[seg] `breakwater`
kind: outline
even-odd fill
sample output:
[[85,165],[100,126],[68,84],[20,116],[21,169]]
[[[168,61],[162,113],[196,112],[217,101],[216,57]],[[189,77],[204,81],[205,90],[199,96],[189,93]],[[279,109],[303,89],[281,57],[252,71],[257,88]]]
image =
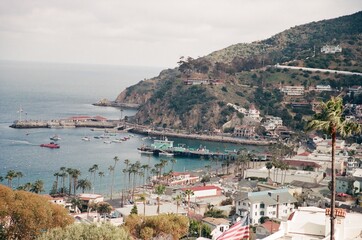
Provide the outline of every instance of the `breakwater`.
[[99,128],[114,128],[118,126],[119,121],[82,121],[60,120],[25,120],[23,121],[16,121],[9,127],[16,128],[24,128],[22,129],[31,128],[74,128],[78,127]]

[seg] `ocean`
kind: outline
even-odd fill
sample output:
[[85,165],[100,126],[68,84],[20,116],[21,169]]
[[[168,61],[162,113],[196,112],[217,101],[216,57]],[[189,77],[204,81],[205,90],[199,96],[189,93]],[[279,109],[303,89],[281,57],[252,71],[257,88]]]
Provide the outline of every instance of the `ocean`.
[[[144,139],[142,135],[134,135],[127,141],[120,143],[105,144],[103,140],[93,138],[103,133],[85,128],[67,129],[14,129],[9,127],[15,120],[22,119],[44,120],[59,119],[82,115],[93,116],[101,116],[111,119],[119,119],[122,115],[119,109],[111,107],[99,107],[91,105],[104,97],[113,101],[121,91],[143,79],[157,76],[162,68],[67,64],[20,62],[0,61],[0,176],[5,177],[9,170],[23,173],[23,177],[13,180],[13,188],[28,182],[32,183],[39,179],[44,182],[45,193],[49,193],[55,179],[54,175],[62,167],[79,169],[81,173],[80,179],[87,179],[93,181],[89,169],[96,163],[99,167],[99,171],[104,171],[105,175],[101,180],[97,175],[94,185],[94,192],[103,194],[107,196],[110,192],[111,175],[107,168],[115,163],[113,159],[116,155],[120,160],[117,164],[115,171],[115,191],[118,195],[125,186],[124,177],[122,170],[125,165],[124,160],[129,159],[131,163],[139,161],[143,164],[148,164],[152,167],[161,161],[159,157],[141,155],[136,149],[144,144],[151,144],[153,139]],[[204,168],[211,163],[206,160],[182,158],[178,158],[173,171],[187,171]],[[225,144],[179,139],[171,139],[178,143],[184,143],[191,147],[198,148],[201,144],[211,150],[220,149],[238,149],[242,147],[234,144]],[[57,142],[61,145],[59,149],[42,148],[39,144],[51,142],[49,138],[56,134],[62,139]],[[133,116],[136,110],[124,110],[122,116]],[[121,133],[113,138],[128,136],[128,133]],[[92,141],[81,141],[84,136],[90,137]],[[171,170],[171,164],[167,164],[166,171]],[[245,146],[250,149],[258,149],[254,147]],[[8,184],[5,179],[1,184]]]

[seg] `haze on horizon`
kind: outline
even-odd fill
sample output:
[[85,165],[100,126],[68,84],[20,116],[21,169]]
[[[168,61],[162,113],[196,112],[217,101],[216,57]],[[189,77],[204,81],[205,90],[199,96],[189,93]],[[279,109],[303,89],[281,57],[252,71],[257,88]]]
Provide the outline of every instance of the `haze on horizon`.
[[224,1],[214,0],[186,0],[182,1],[166,0],[157,0],[149,1],[145,0],[127,1],[111,0],[105,1],[89,0],[85,1],[75,0],[34,0],[30,1],[14,0],[0,0],[0,60],[30,61],[120,65],[170,67],[175,67],[180,56],[190,56],[194,58],[202,56],[237,43],[245,43],[265,39],[294,26],[355,13],[362,10],[362,0],[307,0],[303,1],[283,0],[228,0]]

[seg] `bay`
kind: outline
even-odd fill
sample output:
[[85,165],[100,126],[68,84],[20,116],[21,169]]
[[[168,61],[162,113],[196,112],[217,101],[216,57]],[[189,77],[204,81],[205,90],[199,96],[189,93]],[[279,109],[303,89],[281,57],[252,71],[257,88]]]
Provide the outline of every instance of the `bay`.
[[[111,177],[108,167],[114,164],[113,158],[117,156],[120,160],[117,164],[115,174],[115,190],[118,194],[125,186],[122,170],[125,166],[124,160],[129,159],[131,163],[139,161],[143,164],[149,164],[151,167],[160,162],[160,158],[152,156],[145,156],[138,153],[137,148],[144,144],[152,144],[152,139],[144,140],[142,135],[134,135],[127,141],[120,143],[105,144],[102,140],[93,138],[102,133],[85,128],[67,129],[13,129],[9,127],[13,121],[20,118],[25,119],[50,120],[82,115],[93,116],[99,115],[111,119],[119,119],[122,115],[119,109],[111,107],[98,107],[91,104],[102,98],[114,100],[121,91],[143,79],[158,75],[162,68],[92,65],[44,63],[0,61],[0,176],[4,177],[9,170],[21,171],[23,175],[19,180],[20,185],[40,179],[44,181],[46,194],[50,191],[55,179],[54,174],[62,167],[79,169],[81,173],[80,179],[86,179],[94,181],[88,169],[96,163],[105,174],[103,178],[96,177],[94,187],[95,193],[109,194]],[[173,171],[187,171],[203,168],[211,162],[205,160],[183,158],[178,158]],[[234,144],[225,144],[179,139],[173,139],[176,143],[184,143],[191,147],[196,148],[202,145],[212,150],[237,149],[242,147]],[[56,134],[61,137],[59,149],[40,148],[40,144],[50,142],[49,138]],[[135,110],[124,110],[122,116],[129,116],[136,114]],[[121,133],[110,138],[118,138],[128,136],[128,133]],[[92,141],[82,141],[83,136],[89,136]],[[18,179],[13,179],[13,187],[17,187]],[[171,163],[166,167],[167,171],[171,169]],[[21,106],[23,111],[21,115],[18,111]],[[250,149],[258,150],[258,148],[245,146]],[[6,185],[6,180],[1,183]]]

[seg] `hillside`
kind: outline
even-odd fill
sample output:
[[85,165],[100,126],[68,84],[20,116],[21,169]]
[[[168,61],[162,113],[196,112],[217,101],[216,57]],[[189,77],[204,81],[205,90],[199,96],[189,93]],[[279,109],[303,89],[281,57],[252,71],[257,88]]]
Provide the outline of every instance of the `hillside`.
[[[286,65],[362,72],[362,11],[352,15],[316,22],[294,27],[277,34],[266,40],[250,43],[239,43],[197,59],[187,58],[180,59],[178,68],[165,70],[157,77],[142,81],[135,85],[128,88],[117,97],[116,102],[142,104],[134,119],[137,123],[149,124],[160,127],[168,127],[179,129],[211,131],[222,128],[226,131],[245,121],[244,115],[238,112],[232,107],[228,106],[228,102],[247,109],[254,105],[260,110],[262,115],[272,115],[281,117],[286,125],[294,129],[303,129],[303,120],[313,113],[311,105],[301,109],[294,108],[290,103],[297,102],[310,102],[326,99],[332,94],[339,94],[339,91],[353,85],[362,85],[362,77],[283,69],[276,69],[272,66],[278,63]],[[319,85],[331,85],[335,91],[329,92],[306,91],[304,95],[291,97],[284,95],[279,88],[286,85],[295,86],[303,86],[307,89]],[[326,45],[340,46],[343,51],[332,54],[321,53],[321,48]]]

